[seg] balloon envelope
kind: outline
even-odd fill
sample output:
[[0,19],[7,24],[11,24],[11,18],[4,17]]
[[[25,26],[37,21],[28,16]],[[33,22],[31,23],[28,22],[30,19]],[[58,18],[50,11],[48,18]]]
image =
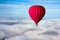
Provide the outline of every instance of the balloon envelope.
[[37,5],[33,5],[35,6],[31,6],[29,9],[29,14],[32,19],[36,24],[42,19],[45,14],[45,8],[43,6]]

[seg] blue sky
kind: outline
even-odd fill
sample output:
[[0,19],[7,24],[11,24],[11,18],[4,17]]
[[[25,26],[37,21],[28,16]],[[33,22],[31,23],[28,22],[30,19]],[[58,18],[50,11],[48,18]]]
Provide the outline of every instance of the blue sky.
[[41,5],[45,7],[46,11],[46,13],[43,19],[56,19],[54,18],[59,19],[60,19],[60,0],[0,0],[0,18],[24,18],[22,19],[26,18],[24,19],[30,19],[28,12],[30,6],[35,5]]

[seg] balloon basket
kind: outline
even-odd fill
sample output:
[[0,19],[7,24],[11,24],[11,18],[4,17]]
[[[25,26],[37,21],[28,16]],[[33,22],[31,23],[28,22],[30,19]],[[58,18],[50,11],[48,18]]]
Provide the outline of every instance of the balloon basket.
[[38,26],[38,24],[35,25]]

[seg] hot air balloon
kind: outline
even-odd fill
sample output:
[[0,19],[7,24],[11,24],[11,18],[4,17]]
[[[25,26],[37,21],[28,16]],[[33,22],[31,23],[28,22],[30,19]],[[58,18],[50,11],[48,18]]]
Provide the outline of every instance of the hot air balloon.
[[45,14],[45,8],[43,6],[39,5],[34,5],[30,7],[29,10],[29,14],[32,19],[35,23],[37,26],[39,22],[44,16]]

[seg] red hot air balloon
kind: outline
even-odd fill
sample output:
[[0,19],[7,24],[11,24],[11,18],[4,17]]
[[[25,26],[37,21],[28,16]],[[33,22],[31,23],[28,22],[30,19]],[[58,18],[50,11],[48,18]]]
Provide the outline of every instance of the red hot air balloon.
[[35,6],[31,6],[29,9],[29,14],[32,19],[36,24],[37,26],[38,24],[38,22],[44,17],[45,13],[45,8],[43,6],[37,5],[33,5]]

